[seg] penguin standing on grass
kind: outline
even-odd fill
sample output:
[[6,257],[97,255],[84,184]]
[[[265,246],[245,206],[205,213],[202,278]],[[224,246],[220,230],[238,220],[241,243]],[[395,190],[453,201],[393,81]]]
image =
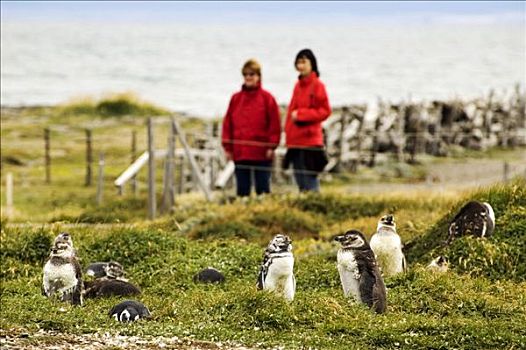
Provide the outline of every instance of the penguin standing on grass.
[[82,297],[83,282],[82,281],[82,271],[74,250],[71,238],[68,234],[61,234],[56,238],[50,254],[49,258],[44,266],[43,273],[43,293],[49,298],[57,296],[63,301],[68,301],[74,305],[82,305],[83,302]]
[[334,237],[336,241],[340,242],[341,246],[337,255],[337,265],[344,294],[347,297],[352,295],[356,301],[367,305],[378,313],[385,313],[387,306],[386,294],[386,289],[373,252],[362,233],[356,230],[349,230],[345,234]]
[[493,209],[488,202],[470,201],[461,208],[450,224],[448,231],[449,235],[446,244],[451,243],[456,238],[465,235],[473,235],[477,237],[490,237],[493,233],[495,226],[495,215]]
[[389,277],[406,270],[406,262],[405,257],[402,251],[402,243],[400,237],[396,231],[396,224],[393,215],[384,215],[379,221],[377,227],[377,232],[371,237],[370,246],[374,253],[382,273],[384,277]]
[[257,285],[259,290],[268,290],[273,291],[283,296],[286,300],[291,301],[294,299],[296,284],[293,272],[294,264],[294,258],[292,252],[292,242],[288,236],[279,234],[271,240],[266,249],[264,254],[263,261],[260,268]]

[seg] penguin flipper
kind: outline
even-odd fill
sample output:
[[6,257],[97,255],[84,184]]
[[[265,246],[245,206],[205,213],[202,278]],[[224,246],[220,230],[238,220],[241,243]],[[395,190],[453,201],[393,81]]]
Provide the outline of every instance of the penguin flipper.
[[369,271],[362,271],[359,286],[361,301],[370,307],[372,307],[374,302],[373,293],[373,289],[375,288],[376,280],[376,276]]
[[75,288],[72,293],[71,298],[71,302],[73,305],[82,306],[83,302],[82,295],[82,287],[83,285],[81,280],[78,280],[78,282]]
[[380,278],[381,279],[377,279],[375,284],[373,288],[373,299],[372,306],[374,309],[376,313],[383,313],[386,311],[387,307],[387,298],[385,285],[382,279]]
[[259,290],[263,290],[264,288],[265,283],[264,283],[266,276],[267,272],[264,266],[262,265],[259,272],[257,282],[257,289]]

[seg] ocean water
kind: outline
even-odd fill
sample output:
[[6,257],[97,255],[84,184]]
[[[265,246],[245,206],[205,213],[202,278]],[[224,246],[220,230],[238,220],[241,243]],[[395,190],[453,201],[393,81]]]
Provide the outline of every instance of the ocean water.
[[511,90],[516,82],[526,86],[526,38],[524,21],[505,23],[468,22],[396,23],[338,21],[321,25],[272,23],[265,25],[235,24],[169,23],[52,22],[2,21],[1,44],[1,105],[27,105],[60,103],[76,97],[89,95],[95,97],[114,92],[133,91],[144,99],[176,111],[203,117],[222,117],[232,94],[240,88],[242,81],[240,69],[246,58],[257,58],[263,66],[263,86],[273,94],[279,103],[288,103],[297,77],[293,64],[296,53],[306,47],[311,48],[317,57],[322,80],[326,85],[331,105],[375,102],[378,97],[395,102],[404,99],[445,99],[457,97],[470,98],[487,94],[490,88]]

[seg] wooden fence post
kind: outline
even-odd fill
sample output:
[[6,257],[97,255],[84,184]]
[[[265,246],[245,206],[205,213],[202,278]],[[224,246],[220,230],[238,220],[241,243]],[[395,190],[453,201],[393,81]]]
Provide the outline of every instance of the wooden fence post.
[[156,204],[155,181],[155,156],[154,141],[153,122],[152,117],[149,117],[147,123],[147,130],[148,152],[149,157],[148,160],[148,201],[149,217],[151,220],[155,219],[156,213]]
[[179,188],[178,190],[179,194],[184,193],[185,189],[186,173],[186,167],[185,160],[184,156],[180,156],[182,157],[178,157],[180,161],[179,168]]
[[164,213],[169,212],[173,207],[175,203],[174,178],[174,161],[175,157],[174,150],[175,146],[174,137],[174,132],[172,127],[170,126],[167,146],[168,148],[165,160],[165,166],[163,178],[163,191],[161,208],[161,212]]
[[92,130],[88,129],[85,130],[86,136],[86,173],[85,186],[91,186],[92,184],[92,164],[93,160],[92,149]]
[[101,152],[99,155],[99,170],[98,174],[97,191],[97,204],[98,206],[102,205],[103,197],[104,176],[104,167],[105,163],[104,158],[104,153]]
[[347,106],[343,106],[340,118],[339,142],[338,155],[338,161],[336,167],[336,172],[341,172],[343,169],[343,160],[345,151],[344,147],[346,146],[346,143],[344,139],[344,133],[347,126],[347,117],[349,113],[349,109]]
[[47,184],[51,184],[51,167],[50,146],[50,129],[45,127],[44,131],[45,151],[45,180]]
[[174,130],[174,134],[178,135],[186,155],[190,163],[192,169],[192,173],[196,180],[198,185],[201,189],[205,195],[207,201],[211,201],[212,197],[208,187],[206,185],[199,170],[198,165],[193,155],[190,150],[190,148],[186,140],[186,138],[182,130],[178,125],[175,119],[176,118],[172,118],[172,127]]
[[[131,163],[135,162],[136,156],[136,152],[137,148],[136,141],[136,130],[133,130],[132,133],[131,152]],[[133,195],[136,196],[137,192],[137,177],[134,175],[131,179],[131,186]]]
[[503,180],[506,184],[509,181],[510,169],[509,163],[508,162],[504,162],[503,167]]

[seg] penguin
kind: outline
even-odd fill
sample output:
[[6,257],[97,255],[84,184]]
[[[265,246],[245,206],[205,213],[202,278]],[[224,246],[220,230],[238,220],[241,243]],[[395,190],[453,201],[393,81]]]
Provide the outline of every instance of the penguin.
[[429,265],[425,268],[433,272],[437,272],[442,273],[447,271],[448,269],[448,263],[447,258],[441,255],[431,261]]
[[200,282],[203,283],[223,283],[225,279],[224,275],[221,272],[214,268],[210,267],[209,267],[202,270],[195,275],[194,274],[193,281],[196,283]]
[[382,273],[384,277],[389,277],[406,270],[406,262],[405,257],[402,251],[402,245],[400,237],[396,231],[396,224],[393,215],[388,214],[384,216],[378,221],[377,232],[370,238],[370,246],[374,253]]
[[114,296],[126,296],[137,295],[141,294],[141,289],[129,282],[124,280],[104,277],[105,278],[100,278],[93,281],[86,281],[85,284],[84,297],[87,298],[107,297]]
[[490,237],[493,233],[495,226],[495,215],[493,209],[488,202],[471,201],[463,206],[451,222],[448,231],[448,239],[446,240],[446,244],[450,243],[457,237],[470,234],[479,237]]
[[61,238],[54,245],[51,250],[49,258],[44,266],[43,273],[43,292],[49,299],[58,294],[62,301],[68,301],[74,305],[83,305],[82,293],[83,285],[81,268],[75,253],[73,246]]
[[98,262],[92,263],[87,267],[86,273],[88,276],[92,276],[96,278],[102,278],[106,277],[118,279],[125,280],[124,277],[125,273],[122,265],[114,261],[108,262]]
[[353,296],[356,301],[366,304],[377,313],[385,313],[387,308],[386,288],[373,252],[362,233],[356,230],[349,230],[345,234],[336,236],[335,240],[341,243],[341,247],[337,254],[337,265],[343,290],[345,297]]
[[127,300],[114,306],[109,312],[109,316],[120,322],[132,322],[138,320],[142,318],[149,319],[151,318],[151,314],[147,307],[143,304],[139,302],[131,300]]
[[123,277],[125,273],[121,264],[113,261],[106,263],[92,263],[88,269],[88,274],[95,276],[103,276],[91,281],[84,281],[84,295],[86,298],[107,297],[116,295],[123,296],[136,295],[141,294],[141,290],[136,286]]
[[257,284],[258,290],[266,290],[273,291],[281,295],[288,301],[292,301],[295,295],[296,283],[293,272],[294,264],[294,258],[292,252],[292,242],[287,235],[278,234],[270,241],[265,251],[262,263],[260,267]]

